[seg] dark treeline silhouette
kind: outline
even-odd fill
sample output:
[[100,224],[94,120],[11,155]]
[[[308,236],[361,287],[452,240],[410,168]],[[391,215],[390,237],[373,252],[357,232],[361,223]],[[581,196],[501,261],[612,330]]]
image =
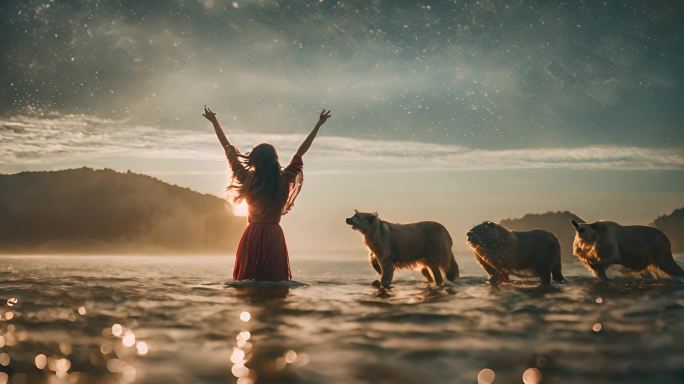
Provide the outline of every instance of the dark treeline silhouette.
[[549,212],[541,214],[527,214],[520,218],[514,219],[512,218],[501,220],[500,224],[511,230],[518,231],[527,231],[535,229],[543,229],[555,234],[560,243],[561,249],[561,257],[566,260],[574,260],[572,253],[572,245],[575,234],[574,228],[571,224],[571,219],[580,222],[584,221],[576,215],[568,211],[558,211],[556,212]]
[[[99,170],[82,168],[47,172],[27,172],[11,175],[0,175],[0,253],[19,252],[180,253],[217,253],[233,251],[245,224],[245,219],[233,216],[224,199],[166,183],[149,176],[129,172],[121,173],[109,169]],[[545,229],[555,234],[560,241],[563,259],[575,260],[571,253],[574,233],[570,220],[583,221],[579,216],[567,211],[558,211],[501,220],[501,224],[512,230]],[[680,208],[667,215],[660,216],[649,225],[659,228],[671,239],[673,253],[684,253],[684,208]]]
[[148,176],[132,173],[120,173],[109,169],[101,170],[82,168],[49,172],[27,172],[11,175],[0,175],[0,252],[102,252],[147,253],[214,253],[232,251],[244,226],[244,219],[234,217],[223,199],[169,184]]
[[667,235],[671,242],[673,252],[678,253],[684,253],[684,208],[680,208],[673,211],[671,214],[659,216],[651,225],[659,229]]

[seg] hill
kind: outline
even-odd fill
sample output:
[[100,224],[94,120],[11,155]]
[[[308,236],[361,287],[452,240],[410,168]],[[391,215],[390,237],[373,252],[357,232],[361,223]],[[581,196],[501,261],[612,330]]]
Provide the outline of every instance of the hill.
[[651,225],[659,229],[667,235],[671,242],[673,253],[684,253],[684,208],[675,209],[670,215],[662,215],[655,219]]
[[556,235],[559,240],[563,259],[574,260],[572,253],[572,245],[575,234],[575,230],[571,224],[571,219],[580,222],[584,221],[576,215],[568,211],[559,211],[557,212],[549,212],[541,214],[525,214],[522,218],[508,219],[501,220],[500,224],[511,230],[520,231],[524,231],[536,229],[544,229]]
[[212,195],[198,193],[189,189],[169,184],[149,176],[132,173],[120,173],[109,169],[99,170],[82,168],[47,172],[28,172],[0,176],[0,252],[49,252],[158,253],[206,253],[226,252],[234,250],[245,223],[244,219],[234,217],[227,208],[224,200]]

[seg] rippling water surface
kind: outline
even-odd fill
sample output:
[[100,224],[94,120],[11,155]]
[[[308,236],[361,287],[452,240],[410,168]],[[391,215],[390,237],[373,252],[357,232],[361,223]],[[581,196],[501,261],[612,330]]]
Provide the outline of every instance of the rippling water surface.
[[579,265],[565,264],[566,283],[540,289],[536,281],[517,281],[495,288],[489,286],[471,256],[464,255],[458,259],[464,276],[455,284],[436,289],[421,281],[418,272],[399,272],[394,288],[381,292],[368,284],[375,276],[364,260],[336,261],[293,260],[293,275],[303,285],[252,287],[226,283],[232,267],[230,258],[192,257],[26,257],[0,257],[0,382],[31,383],[194,383],[252,383],[475,383],[479,382],[523,383],[684,383],[684,285],[683,281],[616,278],[609,282],[597,282]]

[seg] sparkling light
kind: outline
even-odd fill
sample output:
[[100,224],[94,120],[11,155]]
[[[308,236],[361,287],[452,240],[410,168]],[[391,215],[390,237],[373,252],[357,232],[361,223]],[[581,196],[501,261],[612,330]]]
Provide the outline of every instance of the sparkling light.
[[541,383],[542,379],[542,375],[538,368],[529,368],[524,371],[524,372],[522,376],[523,383],[526,384],[537,384]]
[[247,349],[252,345],[248,341],[237,339],[236,344],[237,347],[243,349]]
[[243,363],[245,357],[245,353],[242,349],[238,348],[234,348],[230,359],[232,363],[236,364],[241,363]]
[[303,353],[298,354],[297,365],[302,366],[306,365],[309,363],[310,359],[308,355],[309,354]]
[[136,341],[135,336],[132,332],[131,333],[127,333],[123,338],[122,340],[122,344],[126,347],[130,347],[134,345]]
[[4,366],[8,366],[10,363],[10,356],[6,353],[0,353],[0,365]]
[[47,366],[47,359],[46,355],[42,354],[39,354],[35,356],[34,362],[37,368],[42,370],[43,369]]
[[82,306],[78,308],[78,313],[83,316],[84,315],[86,314],[86,308],[83,306]]
[[119,324],[113,324],[111,328],[112,334],[117,337],[119,337],[122,335],[123,331],[123,327]]
[[246,341],[250,339],[251,335],[252,334],[248,331],[241,331],[236,337],[237,340],[240,341]]
[[480,384],[490,384],[494,383],[495,377],[495,373],[492,369],[486,368],[480,371],[477,376],[477,383]]
[[245,311],[244,311],[239,314],[240,319],[244,322],[246,322],[250,321],[251,317],[251,315],[249,312]]
[[56,361],[56,372],[61,372],[59,371],[65,372],[69,370],[71,366],[71,362],[67,359],[63,358]]
[[123,370],[122,374],[122,378],[124,382],[132,382],[136,379],[137,372],[135,368],[131,366],[126,366]]
[[121,360],[114,358],[107,360],[107,361],[106,365],[108,370],[111,372],[115,373],[122,372],[126,366],[126,363]]
[[16,297],[12,297],[7,300],[7,305],[11,307],[17,304],[18,303],[18,299]]
[[294,363],[297,358],[297,353],[293,350],[287,350],[284,356],[286,363],[290,364]]
[[100,352],[105,355],[111,353],[113,350],[113,345],[111,342],[107,341],[105,341],[100,347]]
[[604,300],[602,299],[604,298],[598,297],[597,297],[595,301],[598,304],[602,304]]
[[62,354],[67,355],[71,354],[72,350],[72,346],[68,343],[64,342],[60,342],[58,346],[59,349]]
[[138,354],[140,355],[144,355],[148,353],[149,352],[149,348],[146,342],[142,341],[138,341],[136,344],[136,349]]
[[4,372],[0,372],[0,384],[7,384],[9,380],[9,378],[8,374]]
[[249,211],[247,201],[243,200],[238,203],[233,203],[231,206],[232,211],[234,216],[236,216],[243,217],[248,216]]
[[248,376],[250,371],[247,367],[242,364],[236,364],[231,367],[231,372],[235,377],[239,378]]
[[601,323],[594,323],[592,327],[592,330],[595,332],[600,332],[602,328],[602,327]]

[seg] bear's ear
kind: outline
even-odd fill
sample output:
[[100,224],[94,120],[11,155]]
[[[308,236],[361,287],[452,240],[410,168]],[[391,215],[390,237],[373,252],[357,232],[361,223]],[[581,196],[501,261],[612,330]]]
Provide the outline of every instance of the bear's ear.
[[358,214],[360,212],[356,209],[354,209],[355,214]]
[[378,212],[376,211],[374,211],[373,214],[377,219],[378,216]]

